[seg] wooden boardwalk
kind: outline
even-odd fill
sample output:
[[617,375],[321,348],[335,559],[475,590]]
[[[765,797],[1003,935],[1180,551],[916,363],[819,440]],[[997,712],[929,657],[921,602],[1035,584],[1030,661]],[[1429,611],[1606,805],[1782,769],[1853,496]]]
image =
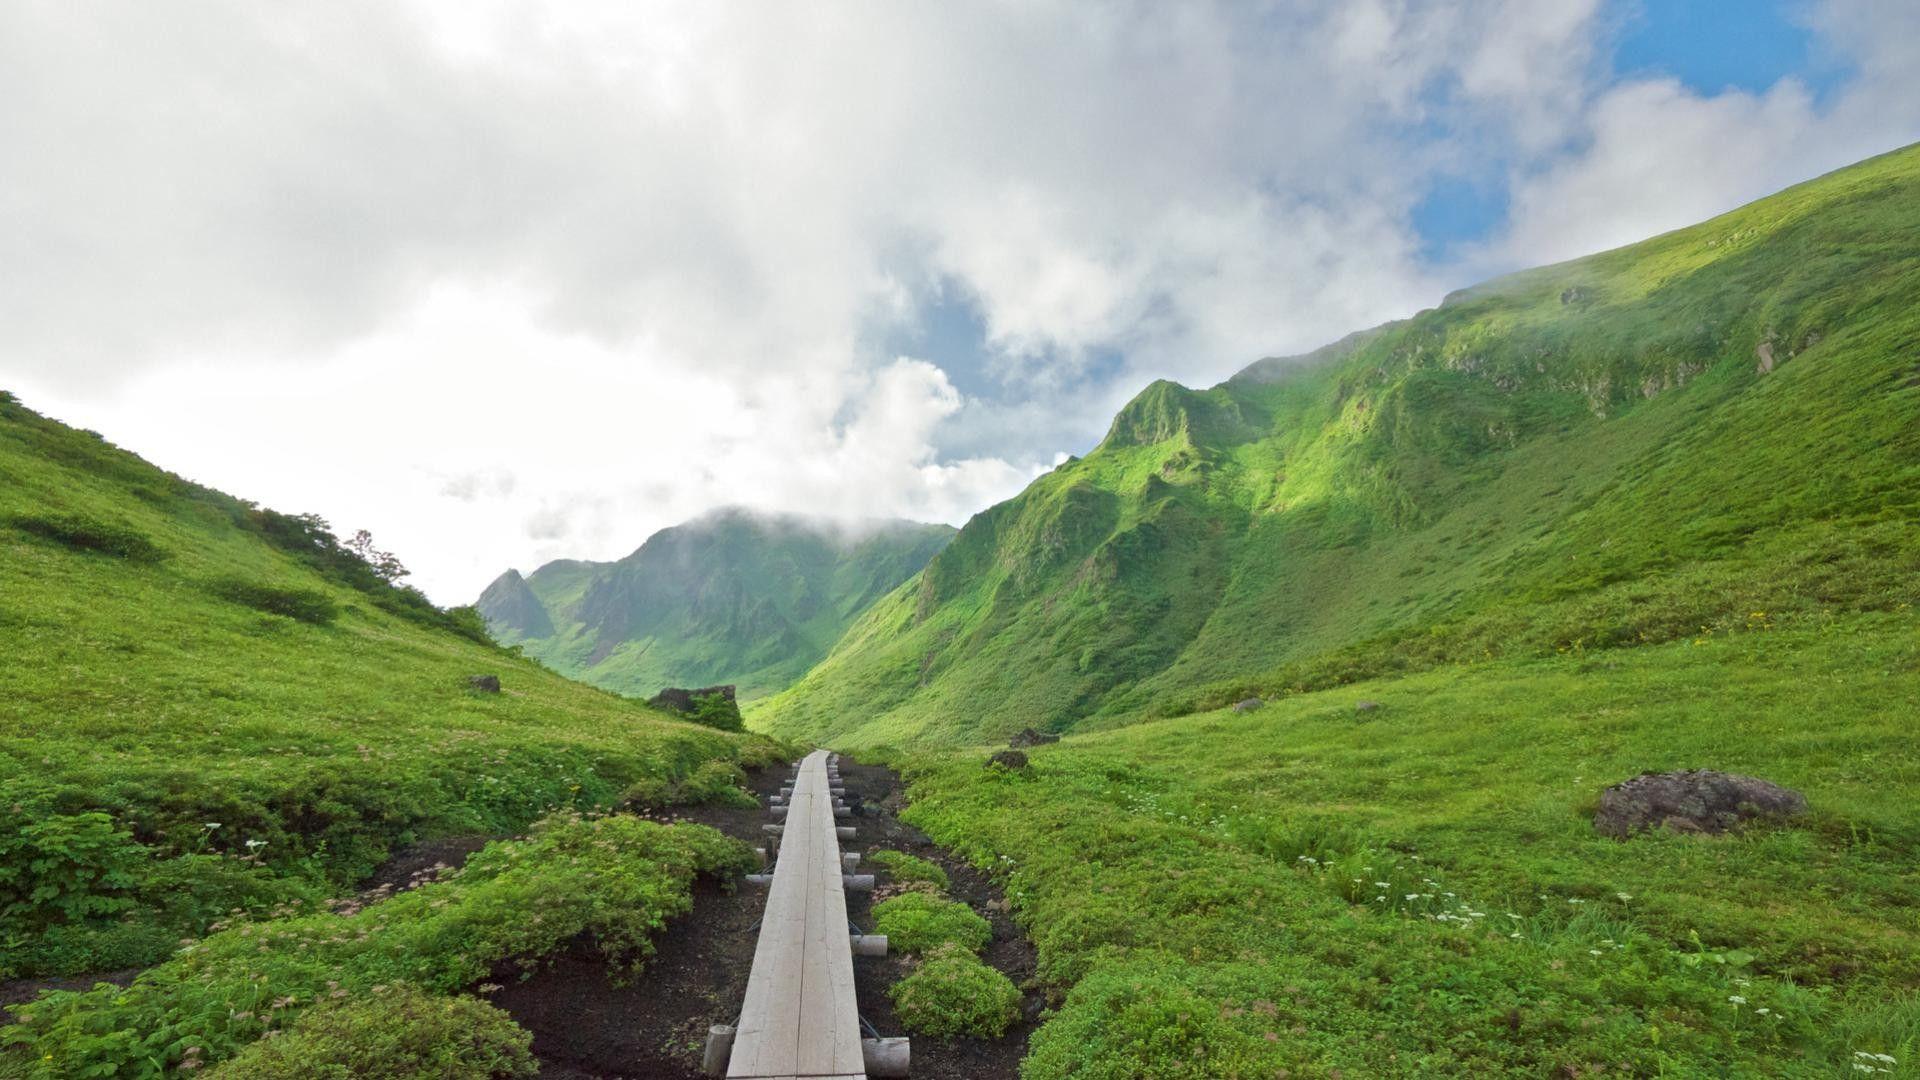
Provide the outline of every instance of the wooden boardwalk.
[[830,788],[828,751],[813,751],[798,765],[740,1019],[735,1031],[726,1077],[764,1080],[866,1080],[834,801]]

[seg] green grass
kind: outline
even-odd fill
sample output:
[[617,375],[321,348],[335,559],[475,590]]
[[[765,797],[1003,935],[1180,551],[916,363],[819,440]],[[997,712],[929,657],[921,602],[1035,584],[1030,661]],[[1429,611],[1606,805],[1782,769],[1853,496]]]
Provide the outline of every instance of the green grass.
[[[0,978],[134,967],[161,960],[214,916],[235,907],[256,910],[336,892],[367,874],[396,845],[438,834],[512,834],[551,809],[609,807],[639,783],[711,798],[734,763],[773,760],[774,744],[688,724],[560,676],[485,643],[479,628],[388,585],[319,544],[311,526],[185,482],[99,440],[41,418],[9,398],[0,398],[0,675],[0,813],[8,866],[0,874]],[[466,684],[472,673],[499,674],[504,693],[479,693]]]
[[875,905],[873,909],[874,932],[887,937],[889,948],[907,954],[929,953],[946,945],[957,945],[976,952],[991,940],[991,925],[964,903],[922,891],[911,891],[898,894]]
[[[912,766],[909,820],[999,878],[1040,951],[1040,973],[1066,1000],[1033,1040],[1027,1078],[1320,1075],[1559,1075],[1604,1067],[1609,1075],[1841,1076],[1860,1053],[1888,1054],[1909,1070],[1920,1057],[1920,892],[1911,868],[1920,852],[1920,616],[1902,610],[1785,629],[1757,626],[1681,642],[1606,653],[1480,663],[1283,699],[1253,713],[1213,712],[1074,737],[1034,750],[1028,772],[983,768],[981,753],[922,757]],[[1601,788],[1642,771],[1706,766],[1762,776],[1806,792],[1813,810],[1802,823],[1718,838],[1652,834],[1624,842],[1599,837],[1589,821]]]
[[950,887],[949,877],[939,865],[929,860],[891,849],[866,852],[864,860],[884,868],[894,884],[907,885],[924,884],[937,891],[944,891]]
[[934,949],[888,991],[902,1025],[911,1032],[945,1039],[965,1035],[991,1039],[1001,1037],[1017,1016],[1021,993],[1005,975],[982,962],[964,946],[951,944]]
[[1428,311],[1298,361],[1265,361],[1206,392],[1158,382],[1126,408],[1101,447],[974,518],[920,575],[874,605],[803,681],[749,710],[750,723],[789,736],[854,745],[976,742],[1022,729],[1085,730],[1211,708],[1251,693],[1284,694],[1470,660],[1662,643],[1764,614],[1775,621],[1897,609],[1920,592],[1920,148],[1908,147],[1701,224],[1621,250],[1488,282]]
[[866,523],[861,533],[801,517],[760,515],[738,510],[721,510],[657,533],[625,559],[609,563],[556,560],[524,578],[512,570],[490,585],[478,604],[494,634],[570,677],[644,699],[669,686],[736,685],[743,700],[784,689],[821,658],[861,612],[919,570],[955,534],[951,526],[895,521]]
[[497,1080],[538,1075],[537,1063],[530,1050],[531,1034],[517,1026],[505,1012],[475,998],[432,995],[401,984],[368,999],[325,1004],[308,1011],[278,1037],[254,1042],[207,1074],[212,1080],[356,1080],[378,1076],[389,1080]]
[[457,875],[358,909],[354,904],[339,912],[288,913],[257,922],[240,919],[144,973],[129,987],[53,993],[16,1010],[18,1024],[0,1030],[0,1066],[46,1077],[158,1077],[191,1060],[201,1065],[221,1061],[264,1036],[289,1029],[312,1005],[373,1001],[402,984],[439,996],[454,994],[487,978],[510,960],[526,971],[581,936],[633,971],[652,951],[650,937],[671,917],[690,910],[692,880],[701,872],[732,878],[755,862],[747,846],[702,826],[666,826],[627,816],[587,818],[568,813],[546,820],[526,840],[494,843],[472,857]]

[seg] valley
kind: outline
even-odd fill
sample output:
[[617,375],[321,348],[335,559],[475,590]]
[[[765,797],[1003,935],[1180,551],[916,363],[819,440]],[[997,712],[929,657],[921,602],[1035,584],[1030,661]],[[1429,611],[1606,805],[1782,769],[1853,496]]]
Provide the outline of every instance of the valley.
[[[0,1034],[0,1077],[620,1076],[624,1067],[690,1076],[700,1033],[739,1009],[741,944],[759,901],[733,887],[765,863],[752,844],[784,765],[813,747],[837,749],[887,845],[880,904],[849,913],[927,940],[863,971],[860,1013],[913,1033],[926,1076],[1073,1078],[1912,1075],[1920,1055],[1920,369],[1920,147],[1906,147],[1644,243],[1497,279],[1303,357],[1264,359],[1208,390],[1156,381],[1119,412],[1102,442],[956,529],[889,520],[847,527],[728,509],[655,534],[627,559],[506,572],[470,607],[441,608],[341,542],[327,524],[218,493],[0,395],[0,973],[15,1003]],[[1644,830],[1596,827],[1611,788],[1645,773],[1688,783],[1697,769],[1781,785],[1790,810],[1660,808]],[[722,731],[643,703],[664,686],[737,685],[749,730]],[[408,889],[370,883],[436,843],[459,854]]]

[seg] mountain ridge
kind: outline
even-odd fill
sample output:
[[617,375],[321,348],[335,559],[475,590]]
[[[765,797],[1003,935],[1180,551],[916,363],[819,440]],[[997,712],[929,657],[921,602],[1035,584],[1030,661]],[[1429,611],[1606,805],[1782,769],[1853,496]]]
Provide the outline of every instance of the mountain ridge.
[[[986,740],[1031,725],[1062,731],[1218,704],[1232,694],[1275,693],[1491,655],[1666,640],[1742,611],[1875,605],[1912,592],[1893,515],[1912,509],[1920,413],[1900,359],[1917,339],[1912,311],[1920,292],[1920,148],[1909,147],[1795,187],[1712,220],[1609,252],[1504,276],[1451,294],[1438,308],[1351,335],[1298,359],[1264,359],[1206,390],[1156,381],[1122,409],[1099,448],[974,518],[916,580],[874,606],[812,673],[753,712],[757,722],[785,735],[873,742]],[[1820,569],[1834,551],[1847,573]]]
[[724,507],[655,533],[630,554],[615,561],[553,560],[524,577],[510,569],[488,587],[478,605],[493,634],[563,673],[628,695],[648,696],[669,685],[737,684],[744,698],[780,689],[818,660],[854,617],[923,566],[955,532],[950,526],[887,520],[848,523],[802,515],[761,513],[737,507]]

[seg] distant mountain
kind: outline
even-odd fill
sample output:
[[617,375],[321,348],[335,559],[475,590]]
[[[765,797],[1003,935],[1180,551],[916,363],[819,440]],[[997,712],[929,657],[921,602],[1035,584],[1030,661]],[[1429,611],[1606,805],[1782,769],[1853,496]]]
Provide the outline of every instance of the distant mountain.
[[850,746],[917,741],[986,741],[1027,726],[1083,729],[1444,664],[1653,643],[1798,611],[1882,610],[1917,599],[1912,524],[1920,507],[1920,150],[1914,146],[1812,181],[1708,222],[1614,251],[1501,278],[1447,297],[1439,308],[1353,336],[1308,356],[1263,360],[1211,390],[1155,382],[1119,413],[1102,445],[972,519],[921,575],[872,607],[819,666],[760,712],[774,733]]
[[667,686],[737,685],[742,699],[782,690],[818,661],[864,609],[914,575],[955,535],[951,526],[895,521],[864,523],[856,527],[804,517],[724,509],[654,534],[636,552],[616,562],[554,561],[523,577],[512,569],[491,583],[476,603],[493,634],[565,674],[626,694],[649,697]]

